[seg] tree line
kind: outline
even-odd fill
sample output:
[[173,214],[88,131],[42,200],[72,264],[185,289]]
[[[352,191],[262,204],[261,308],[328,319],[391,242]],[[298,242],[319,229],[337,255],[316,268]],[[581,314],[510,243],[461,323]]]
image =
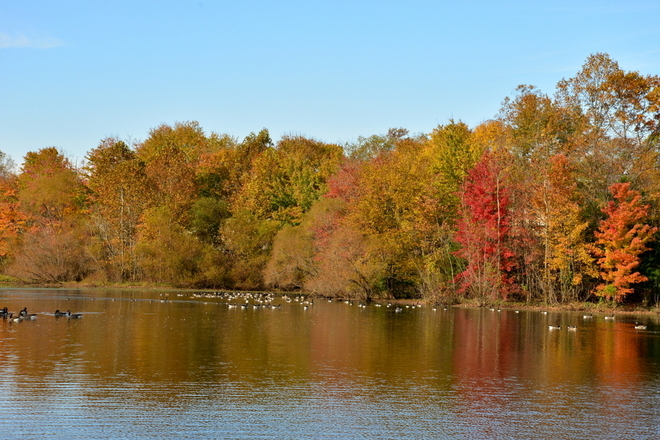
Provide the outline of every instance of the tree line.
[[107,138],[88,153],[82,166],[76,166],[54,147],[27,153],[19,170],[14,172],[6,155],[0,156],[0,268],[4,274],[35,282],[152,283],[184,287],[207,288],[302,290],[328,296],[363,298],[422,298],[435,302],[453,302],[470,297],[484,304],[508,299],[552,303],[603,299],[650,304],[658,302],[660,247],[655,240],[660,218],[660,77],[622,70],[606,53],[592,54],[574,77],[560,81],[551,96],[532,86],[520,85],[494,118],[471,128],[453,119],[425,134],[412,134],[400,127],[341,146],[302,136],[284,136],[275,143],[265,129],[239,140],[228,135],[206,134],[196,121],[152,128],[146,140],[129,145],[121,139]]

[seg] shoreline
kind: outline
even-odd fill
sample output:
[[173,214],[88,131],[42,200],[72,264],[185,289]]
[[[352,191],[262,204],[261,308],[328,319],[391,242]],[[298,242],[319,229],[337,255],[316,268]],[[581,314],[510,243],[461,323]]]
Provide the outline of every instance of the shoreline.
[[[660,314],[660,305],[649,307],[632,304],[622,304],[586,302],[559,303],[553,304],[509,302],[497,302],[486,305],[480,305],[471,299],[460,303],[443,305],[436,304],[443,307],[468,308],[496,308],[502,310],[577,312],[656,315]],[[0,283],[0,288],[30,288],[59,289],[118,289],[133,290],[137,289],[170,291],[223,292],[233,292],[237,289],[221,289],[180,287],[150,284],[109,284],[101,285],[93,283],[30,283],[17,281]],[[352,301],[361,301],[369,303],[388,303],[404,305],[421,305],[427,307],[435,305],[423,298],[401,299],[374,299],[367,301],[363,299],[332,297],[333,300]],[[306,296],[319,297],[312,292],[304,292],[300,291],[292,292],[263,289],[250,292],[268,292],[279,296],[286,295]]]

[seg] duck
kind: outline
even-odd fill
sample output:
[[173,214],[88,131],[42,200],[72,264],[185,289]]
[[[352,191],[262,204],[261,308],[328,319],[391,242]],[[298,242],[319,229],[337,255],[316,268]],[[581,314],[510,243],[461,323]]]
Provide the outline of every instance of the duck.
[[395,308],[395,312],[402,312],[403,310],[403,308],[397,305]]
[[548,326],[549,330],[560,330],[561,328],[561,326],[555,325],[550,325]]
[[640,323],[636,321],[635,324],[634,328],[638,330],[645,330],[647,329],[647,325],[642,324],[638,324]]
[[13,313],[9,313],[9,315],[8,317],[10,321],[8,322],[20,322],[23,320],[22,316],[13,317]]
[[82,318],[82,314],[78,313],[76,314],[72,314],[70,310],[68,310],[66,316],[71,319],[78,319]]
[[66,313],[68,312],[61,312],[59,309],[55,311],[54,314],[55,317],[61,317],[69,315]]
[[28,314],[27,309],[27,307],[25,307],[19,312],[19,316],[23,319],[30,320],[35,320],[36,318],[36,314]]
[[577,326],[573,325],[571,325],[567,326],[568,330],[571,331],[575,331],[577,330]]
[[604,319],[607,320],[614,320],[614,315],[607,315],[609,316],[605,316]]
[[589,314],[585,314],[581,317],[584,319],[592,319],[593,317],[593,316],[590,312]]

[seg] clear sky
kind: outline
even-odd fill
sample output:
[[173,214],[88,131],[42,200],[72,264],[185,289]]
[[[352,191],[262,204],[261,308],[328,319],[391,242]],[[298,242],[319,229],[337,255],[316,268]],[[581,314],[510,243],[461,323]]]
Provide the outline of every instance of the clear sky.
[[427,133],[452,118],[474,126],[496,115],[502,102],[520,84],[532,84],[551,95],[560,79],[574,76],[591,53],[606,52],[625,69],[647,74],[660,74],[660,4],[657,0],[465,1],[388,0],[264,1],[254,0],[64,1],[11,0],[0,2],[0,149],[21,165],[25,153],[54,145],[77,162],[108,135],[135,141],[146,139],[150,129],[162,124],[197,120],[206,132],[226,133],[239,138],[267,127],[275,141],[285,134],[299,134],[327,142],[343,143],[374,134],[385,134],[390,127],[404,127],[415,133]]

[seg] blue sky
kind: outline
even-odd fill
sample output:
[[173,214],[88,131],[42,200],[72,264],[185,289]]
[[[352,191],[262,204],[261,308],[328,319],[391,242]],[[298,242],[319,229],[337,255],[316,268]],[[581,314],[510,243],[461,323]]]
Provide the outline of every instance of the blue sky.
[[558,80],[574,76],[591,53],[606,52],[625,69],[660,75],[660,1],[451,1],[253,1],[135,1],[116,0],[111,2],[25,0],[0,2],[0,149],[20,164],[25,153],[54,145],[78,162],[108,135],[134,141],[144,140],[152,127],[184,121],[198,121],[206,132],[226,133],[239,138],[267,127],[275,141],[285,134],[299,134],[327,142],[351,142],[362,136],[385,133],[389,127],[404,127],[415,133],[426,133],[453,118],[474,126],[496,115],[503,100],[520,84],[532,84],[551,95]]

